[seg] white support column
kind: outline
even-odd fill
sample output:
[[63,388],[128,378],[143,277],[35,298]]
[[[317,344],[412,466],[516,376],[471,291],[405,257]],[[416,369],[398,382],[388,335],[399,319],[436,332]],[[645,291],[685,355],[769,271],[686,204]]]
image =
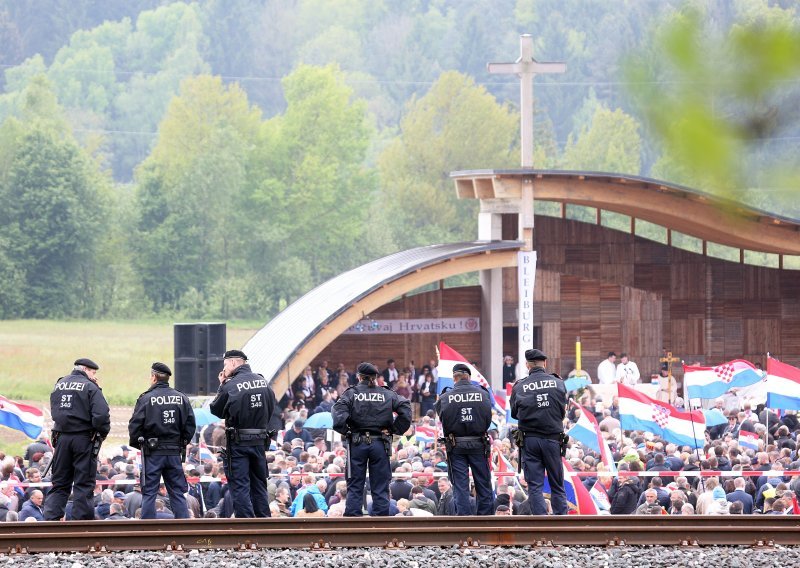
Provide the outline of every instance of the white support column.
[[[481,353],[481,367],[493,389],[502,389],[503,340],[502,269],[493,269],[480,271],[480,282],[482,293],[481,322],[482,336]],[[478,239],[483,240],[500,240],[502,235],[501,215],[489,212],[480,212],[478,220]]]

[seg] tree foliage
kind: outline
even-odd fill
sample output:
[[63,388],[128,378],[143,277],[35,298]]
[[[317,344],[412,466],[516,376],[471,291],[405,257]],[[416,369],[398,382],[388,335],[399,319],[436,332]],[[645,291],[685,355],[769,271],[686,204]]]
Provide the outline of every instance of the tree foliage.
[[25,128],[20,128],[16,118],[9,119],[2,128],[4,172],[0,182],[0,199],[4,204],[0,216],[0,269],[7,283],[17,289],[2,294],[0,299],[4,304],[1,310],[6,316],[25,317],[55,317],[91,313],[94,308],[92,283],[98,227],[102,227],[104,212],[97,181],[92,174],[87,158],[76,142],[58,126],[62,123],[53,117],[59,110],[46,81],[37,81],[27,89],[22,114],[26,119]]
[[352,89],[345,84],[343,75],[335,66],[317,67],[302,65],[283,81],[287,104],[286,113],[264,123],[258,155],[258,176],[249,200],[252,226],[251,260],[265,272],[269,266],[283,266],[276,276],[286,274],[285,292],[274,299],[279,302],[298,293],[291,284],[292,275],[285,263],[290,257],[300,279],[307,273],[310,281],[316,284],[355,265],[369,225],[368,204],[375,190],[374,174],[363,164],[372,133],[364,102],[354,98]]
[[638,174],[640,170],[640,162],[641,144],[636,120],[619,109],[613,111],[599,106],[595,112],[590,125],[582,128],[575,140],[571,135],[564,153],[563,164],[565,169]]
[[457,200],[449,172],[455,170],[512,167],[517,159],[517,115],[494,99],[483,87],[477,86],[471,78],[455,72],[444,73],[425,96],[411,102],[401,122],[399,136],[390,143],[379,159],[382,192],[381,199],[383,213],[382,224],[399,249],[439,242],[449,242],[475,239],[476,232],[477,204],[471,200]]
[[212,284],[232,270],[229,260],[245,238],[242,227],[238,227],[244,186],[260,123],[260,112],[251,106],[241,89],[234,85],[227,87],[218,77],[201,76],[184,81],[180,96],[173,99],[159,128],[159,139],[152,153],[139,172],[137,239],[135,243],[137,272],[141,273],[145,292],[156,310],[166,308],[181,309],[181,297],[192,289],[201,294],[209,294]]
[[263,1],[85,0],[0,1],[0,64],[4,69],[0,102],[0,273],[0,316],[136,316],[153,313],[195,318],[268,317],[320,282],[360,263],[403,248],[475,238],[477,203],[457,199],[449,171],[518,166],[519,83],[516,77],[488,75],[485,63],[517,58],[520,33],[531,33],[537,61],[567,61],[567,74],[535,77],[534,156],[535,167],[609,171],[648,175],[741,199],[761,208],[800,218],[796,189],[800,177],[796,157],[800,135],[798,3],[793,0],[706,1],[692,0],[411,0],[407,2],[344,0]]

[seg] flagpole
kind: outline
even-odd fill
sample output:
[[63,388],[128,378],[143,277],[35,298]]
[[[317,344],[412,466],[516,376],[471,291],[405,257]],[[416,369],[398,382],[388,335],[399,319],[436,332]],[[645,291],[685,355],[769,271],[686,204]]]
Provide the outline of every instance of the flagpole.
[[[765,443],[765,452],[768,444],[769,432],[769,409],[766,404],[767,401],[765,401],[764,409],[765,409],[766,420]],[[767,352],[767,358],[769,359],[771,353]],[[769,364],[767,360],[768,367],[769,369]]]
[[695,449],[698,460],[698,464],[700,469],[700,481],[703,492],[705,492],[705,486],[704,479],[702,475],[702,459],[699,452],[699,448],[697,446],[697,439],[693,414],[690,404],[689,414],[692,427],[693,437],[695,441]]

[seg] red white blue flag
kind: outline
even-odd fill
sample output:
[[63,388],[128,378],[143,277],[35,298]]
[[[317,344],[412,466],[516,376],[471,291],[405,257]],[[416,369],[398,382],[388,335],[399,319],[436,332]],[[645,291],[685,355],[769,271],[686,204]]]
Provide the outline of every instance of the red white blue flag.
[[680,411],[667,403],[650,397],[632,388],[618,384],[618,399],[621,427],[625,430],[634,430],[650,432],[659,436],[667,442],[674,443],[680,446],[688,446],[692,448],[702,448],[705,444],[705,431],[706,427],[705,418],[701,411],[688,412]]
[[43,428],[44,420],[42,411],[35,407],[11,401],[0,394],[0,425],[21,431],[31,439],[35,439],[40,435]]
[[769,357],[767,364],[767,376],[766,383],[767,397],[766,406],[771,409],[794,410],[800,410],[800,369],[779,361]]
[[689,399],[713,399],[719,397],[733,388],[741,388],[755,384],[762,380],[762,376],[751,362],[743,360],[734,360],[712,367],[684,366],[684,379]]
[[438,349],[438,355],[439,359],[437,369],[438,374],[437,383],[437,390],[440,394],[444,388],[453,386],[454,382],[453,377],[453,365],[460,363],[467,365],[471,372],[471,381],[484,387],[492,396],[493,408],[498,412],[505,414],[506,410],[506,400],[501,396],[496,395],[493,391],[490,385],[478,369],[473,366],[466,358],[443,342],[440,342]]

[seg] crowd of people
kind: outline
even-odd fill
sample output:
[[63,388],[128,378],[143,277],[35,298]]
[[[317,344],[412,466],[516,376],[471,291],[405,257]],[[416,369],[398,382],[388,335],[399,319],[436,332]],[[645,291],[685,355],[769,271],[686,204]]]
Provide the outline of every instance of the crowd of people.
[[[589,387],[579,395],[583,407],[594,415],[610,447],[619,474],[614,475],[598,455],[572,439],[566,451],[566,461],[575,473],[574,482],[608,497],[597,501],[601,512],[612,514],[671,514],[692,515],[761,514],[799,514],[797,500],[800,495],[800,457],[798,453],[800,422],[791,410],[779,415],[761,407],[735,406],[730,396],[714,403],[725,415],[729,423],[706,429],[706,446],[698,451],[665,442],[647,432],[621,432],[616,399],[605,399]],[[329,430],[305,428],[305,421],[316,412],[328,412],[357,378],[342,367],[331,373],[323,362],[314,373],[309,368],[278,401],[282,427],[268,449],[255,445],[265,456],[268,478],[265,494],[270,514],[276,517],[343,516],[347,501],[347,443]],[[431,432],[442,432],[433,407],[436,401],[436,365],[398,369],[392,360],[377,376],[378,382],[412,401],[413,424],[392,438],[388,514],[408,516],[453,515],[456,507],[446,450]],[[190,518],[234,516],[234,496],[225,474],[226,427],[220,422],[198,430],[180,466],[187,483],[183,495]],[[44,511],[51,492],[49,476],[43,478],[54,452],[44,437],[29,446],[24,456],[0,456],[0,521],[44,521]],[[91,502],[93,518],[112,520],[138,518],[142,515],[141,451],[132,446],[104,446],[99,452]],[[504,415],[495,412],[490,430],[493,497],[490,511],[497,515],[534,513],[525,476],[516,474],[520,454]],[[175,498],[162,482],[154,501],[155,518],[174,518]],[[358,502],[366,514],[374,512],[367,478],[367,489]],[[756,448],[740,444],[741,431],[755,433]],[[573,407],[567,412],[566,431],[578,420],[580,412]],[[63,518],[74,519],[73,495],[68,495]],[[474,489],[470,487],[473,513],[478,510]],[[553,511],[549,494],[545,493],[547,511]]]

